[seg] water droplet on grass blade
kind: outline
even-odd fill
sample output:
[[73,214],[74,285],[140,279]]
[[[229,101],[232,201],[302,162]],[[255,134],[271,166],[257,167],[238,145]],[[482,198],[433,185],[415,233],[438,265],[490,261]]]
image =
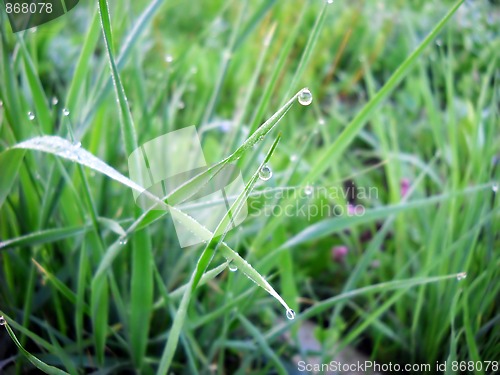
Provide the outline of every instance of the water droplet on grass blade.
[[271,168],[267,165],[263,165],[259,172],[259,178],[264,181],[265,181],[269,180],[272,176],[272,172]]
[[165,56],[165,62],[170,63],[173,61],[173,56],[169,54],[168,54],[166,55]]
[[58,104],[58,99],[57,97],[53,97],[51,100],[51,104],[54,106]]
[[300,104],[305,106],[310,105],[313,99],[313,97],[311,91],[307,88],[303,88],[298,97],[298,100]]
[[295,317],[295,313],[292,309],[288,309],[286,312],[286,316],[289,320],[293,320]]
[[462,273],[458,273],[457,276],[456,275],[458,281],[465,279],[467,277],[467,273],[465,272],[460,272]]
[[70,113],[69,109],[65,108],[62,110],[62,114],[65,116],[68,116]]
[[327,5],[328,4],[332,4],[333,2],[333,0],[326,0]]
[[77,141],[73,143],[73,147],[76,148],[80,148],[81,146],[81,142]]
[[123,238],[119,240],[119,244],[122,245],[126,245],[128,241],[127,240],[126,238]]
[[309,185],[304,188],[304,193],[308,196],[309,196],[313,193],[313,189],[314,190],[312,186]]
[[234,264],[230,263],[228,267],[231,272],[234,272],[238,270],[238,267]]
[[496,182],[492,184],[492,191],[495,193],[499,192],[498,191],[498,182],[497,184]]
[[33,112],[28,112],[28,117],[30,121],[34,120],[35,118],[35,116]]
[[2,316],[0,316],[0,326],[3,326],[7,324],[7,323],[4,317]]

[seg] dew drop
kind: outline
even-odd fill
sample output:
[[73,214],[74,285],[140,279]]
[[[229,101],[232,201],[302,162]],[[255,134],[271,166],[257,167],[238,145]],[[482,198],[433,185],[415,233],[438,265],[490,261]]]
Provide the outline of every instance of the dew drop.
[[74,148],[80,148],[81,146],[81,142],[77,141],[78,142],[74,142],[73,145]]
[[309,185],[304,188],[304,193],[308,196],[309,196],[313,193],[313,189],[314,190],[312,186]]
[[228,267],[231,272],[234,272],[238,270],[238,267],[234,264],[230,263]]
[[0,326],[5,326],[7,323],[4,317],[2,316],[0,316]]
[[58,99],[57,97],[53,97],[51,100],[51,104],[54,106],[58,104]]
[[303,88],[298,97],[298,100],[300,104],[305,106],[310,105],[313,99],[313,97],[311,91],[307,88]]
[[69,109],[65,108],[62,110],[62,114],[65,116],[68,116],[70,113]]
[[460,272],[462,273],[458,273],[457,276],[456,275],[458,281],[465,279],[467,277],[467,273],[465,272]]
[[33,112],[28,112],[28,117],[30,121],[31,121],[35,119],[35,114],[34,116]]
[[324,126],[325,124],[325,120],[322,118],[321,117],[318,121],[319,125]]
[[290,161],[293,162],[297,161],[298,157],[296,154],[292,154],[290,157]]
[[173,61],[173,56],[169,54],[168,54],[166,55],[165,56],[165,62],[170,63]]
[[292,309],[288,309],[286,312],[286,316],[289,320],[293,320],[295,317],[295,313]]
[[3,102],[4,101],[0,100],[0,108],[4,107],[3,106]]
[[497,184],[496,182],[492,184],[492,191],[495,193],[499,192],[498,191],[498,182]]
[[122,245],[126,245],[128,241],[127,240],[126,238],[122,238],[121,240],[120,238],[119,244]]
[[272,172],[271,168],[267,165],[263,165],[259,172],[259,178],[264,181],[265,181],[269,180],[272,176]]
[[333,0],[326,0],[327,5],[328,4],[332,4],[333,2]]

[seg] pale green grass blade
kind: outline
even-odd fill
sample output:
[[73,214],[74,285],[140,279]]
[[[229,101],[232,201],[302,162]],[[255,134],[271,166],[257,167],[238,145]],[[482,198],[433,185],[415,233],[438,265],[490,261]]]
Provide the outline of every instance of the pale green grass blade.
[[337,231],[356,225],[373,221],[384,218],[390,215],[397,213],[420,208],[451,199],[455,197],[470,194],[483,192],[491,189],[490,184],[484,184],[464,189],[461,191],[445,193],[443,194],[404,203],[368,210],[361,216],[332,218],[326,219],[310,226],[303,230],[279,247],[281,248],[289,248],[305,242],[321,238]]
[[99,10],[104,39],[106,47],[108,59],[110,65],[115,92],[118,101],[120,113],[120,120],[122,135],[124,142],[125,152],[129,155],[138,147],[137,142],[137,138],[131,114],[128,107],[128,103],[113,55],[113,43],[111,29],[111,25],[108,5],[106,0],[99,0]]
[[18,340],[15,334],[10,327],[8,323],[4,325],[4,326],[12,340],[16,345],[22,354],[37,368],[47,374],[54,375],[69,374],[64,371],[52,366],[48,365],[29,353],[24,348]]
[[[16,180],[17,175],[22,163],[24,156],[24,152],[14,152],[10,153],[6,152],[2,152],[0,155],[0,169],[2,172],[2,177],[0,180],[0,207],[2,206],[6,198],[9,194]],[[0,250],[2,247],[0,242],[0,244]]]
[[[295,316],[295,320],[298,321],[309,319],[332,307],[340,301],[367,294],[379,292],[383,292],[401,289],[409,289],[421,285],[436,283],[448,280],[456,280],[458,274],[450,274],[450,275],[400,280],[385,282],[349,291],[327,299],[320,302],[300,313]],[[292,324],[292,322],[287,322],[271,329],[265,336],[268,340],[277,336],[285,332]]]
[[89,226],[82,226],[66,228],[61,228],[51,229],[35,232],[19,237],[3,241],[0,242],[0,251],[16,247],[27,247],[47,243],[51,243],[60,240],[74,237],[74,236],[82,234],[90,230],[92,226],[88,225]]

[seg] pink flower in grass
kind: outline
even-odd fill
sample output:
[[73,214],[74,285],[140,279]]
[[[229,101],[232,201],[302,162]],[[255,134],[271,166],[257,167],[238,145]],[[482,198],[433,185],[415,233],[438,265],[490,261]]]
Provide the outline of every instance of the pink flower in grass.
[[407,178],[402,178],[400,184],[401,197],[405,197],[407,194],[410,188],[411,184],[410,180]]
[[346,246],[340,245],[342,246],[337,246],[333,247],[331,251],[332,257],[335,262],[342,263],[344,260],[348,252],[348,247]]

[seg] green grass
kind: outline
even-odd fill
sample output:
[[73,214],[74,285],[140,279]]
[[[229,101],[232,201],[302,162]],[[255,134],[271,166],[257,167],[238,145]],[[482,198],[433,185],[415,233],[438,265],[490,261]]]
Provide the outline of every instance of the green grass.
[[[297,373],[296,353],[305,360],[313,354],[328,364],[344,347],[353,347],[379,363],[422,363],[499,360],[500,354],[499,308],[500,228],[498,196],[491,187],[500,180],[500,124],[499,117],[500,7],[493,1],[383,2],[215,1],[194,4],[186,1],[83,2],[65,16],[31,31],[12,34],[5,12],[0,11],[0,314],[7,323],[0,327],[0,372],[22,374],[36,368],[47,373],[242,373]],[[127,156],[138,146],[167,132],[196,124],[210,168],[165,197],[150,197],[152,205],[173,209],[188,228],[207,242],[181,249],[168,211],[143,210],[136,206],[130,190],[142,188],[128,178]],[[168,203],[189,198],[231,162],[242,169],[246,189],[234,199],[233,214],[248,204],[249,216],[240,227],[228,231],[228,216],[213,233]],[[351,199],[317,193],[345,189],[348,185],[377,192],[351,202],[364,206],[364,215],[301,215],[297,208],[345,206]],[[322,346],[319,353],[304,352],[298,327],[307,320],[317,325],[314,334]],[[314,94],[311,106],[301,106],[296,100],[305,86]],[[340,261],[331,256],[334,246],[346,246],[349,253]],[[267,164],[273,177],[265,182],[258,173]],[[295,310],[295,319],[285,319],[288,309]],[[472,371],[479,374],[493,373],[492,368]]]

